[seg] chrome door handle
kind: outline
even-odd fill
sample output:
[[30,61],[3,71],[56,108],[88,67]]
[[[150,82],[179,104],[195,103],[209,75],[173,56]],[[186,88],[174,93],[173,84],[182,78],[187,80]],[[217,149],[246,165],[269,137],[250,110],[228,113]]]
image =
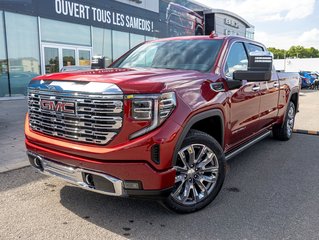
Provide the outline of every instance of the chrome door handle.
[[273,85],[273,87],[277,88],[278,86],[279,88],[279,83],[277,82],[276,81]]
[[252,89],[252,91],[256,91],[255,92],[260,90],[260,86],[253,86]]

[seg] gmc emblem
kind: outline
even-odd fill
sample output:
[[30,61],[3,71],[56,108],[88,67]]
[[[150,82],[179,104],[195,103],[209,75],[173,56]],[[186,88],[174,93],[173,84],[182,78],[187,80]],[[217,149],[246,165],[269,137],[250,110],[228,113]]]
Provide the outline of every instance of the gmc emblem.
[[68,102],[58,101],[42,99],[40,101],[40,105],[41,109],[49,111],[54,111],[58,113],[62,113],[75,114],[75,103],[73,102]]

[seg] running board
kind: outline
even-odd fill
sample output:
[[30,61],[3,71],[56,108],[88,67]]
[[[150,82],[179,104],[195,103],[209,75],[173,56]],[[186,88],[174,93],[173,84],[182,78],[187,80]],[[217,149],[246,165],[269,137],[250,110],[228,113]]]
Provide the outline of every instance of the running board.
[[256,143],[262,140],[267,137],[271,134],[271,131],[269,131],[263,134],[251,141],[245,144],[239,148],[227,154],[226,155],[225,157],[226,161],[232,158],[243,151],[250,147]]

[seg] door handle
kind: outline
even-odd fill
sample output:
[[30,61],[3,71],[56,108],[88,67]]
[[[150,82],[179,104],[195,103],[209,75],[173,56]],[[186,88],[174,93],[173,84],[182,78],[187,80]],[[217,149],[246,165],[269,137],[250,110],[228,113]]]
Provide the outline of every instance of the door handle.
[[253,86],[252,89],[252,91],[256,91],[255,92],[260,90],[260,86]]
[[277,82],[276,81],[273,85],[273,87],[277,88],[278,86],[279,88],[279,83]]

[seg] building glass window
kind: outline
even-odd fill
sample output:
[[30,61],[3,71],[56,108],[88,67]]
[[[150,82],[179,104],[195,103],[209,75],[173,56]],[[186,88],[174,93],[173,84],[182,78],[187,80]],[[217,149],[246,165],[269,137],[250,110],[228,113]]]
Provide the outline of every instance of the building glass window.
[[113,37],[112,41],[113,45],[113,60],[115,60],[128,51],[130,46],[129,39],[129,33],[117,31],[113,31],[112,37]]
[[132,34],[131,32],[130,37],[130,48],[132,48],[145,41],[145,36],[136,34]]
[[253,40],[254,38],[254,31],[255,31],[254,27],[250,27],[252,28],[247,28],[246,31],[246,38],[251,39]]
[[26,88],[31,79],[36,76],[40,73],[39,47],[38,34],[38,29],[37,18],[29,16],[18,14],[13,13],[5,12],[7,40],[8,55],[9,63],[9,70],[11,93],[12,96],[19,95],[26,95]]
[[41,18],[41,37],[42,41],[58,43],[73,44],[78,45],[91,46],[91,36],[90,27],[88,26],[71,23],[64,22],[46,19]]
[[111,63],[112,59],[112,43],[111,30],[93,27],[93,56],[100,56],[105,57],[107,62]]
[[82,66],[90,66],[91,63],[90,58],[91,52],[88,50],[79,50],[79,65]]
[[44,59],[45,73],[47,74],[57,72],[60,70],[59,61],[59,55],[58,48],[48,47],[44,47]]
[[4,28],[3,17],[3,13],[4,12],[0,11],[0,97],[9,96],[8,72],[7,59],[5,47],[5,39]]
[[71,49],[62,49],[63,62],[63,66],[72,66],[76,65],[75,62],[75,50]]

